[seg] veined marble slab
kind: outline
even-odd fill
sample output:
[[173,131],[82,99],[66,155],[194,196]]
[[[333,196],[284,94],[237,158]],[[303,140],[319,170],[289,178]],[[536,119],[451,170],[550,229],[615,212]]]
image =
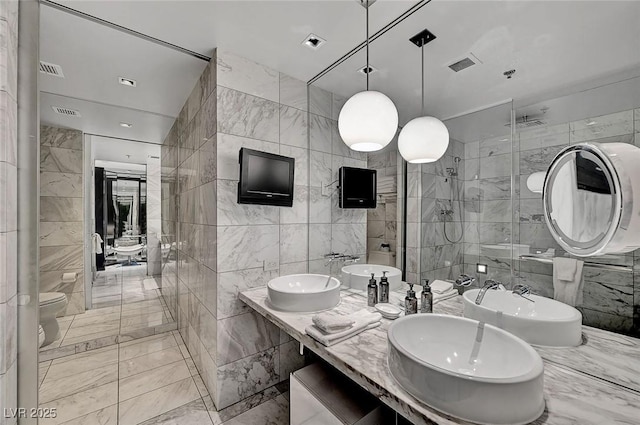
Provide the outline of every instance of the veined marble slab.
[[[583,424],[603,424],[603,418],[613,418],[620,423],[634,423],[640,415],[640,409],[635,402],[640,395],[636,390],[640,381],[640,363],[638,357],[640,340],[585,327],[586,343],[579,347],[562,349],[547,349],[536,347],[545,361],[545,398],[547,405],[545,412],[534,424],[563,424],[573,421]],[[239,298],[376,396],[386,404],[416,424],[465,424],[469,423],[441,413],[419,402],[400,387],[391,376],[387,366],[387,352],[388,348],[387,331],[391,323],[384,318],[380,327],[363,332],[343,342],[330,347],[324,347],[304,333],[304,328],[311,324],[312,314],[287,313],[273,310],[266,303],[267,294],[266,287],[242,292]],[[341,303],[333,310],[339,314],[346,315],[366,307],[366,298],[354,291],[343,291]],[[461,296],[434,305],[434,313],[461,315],[462,309]],[[398,301],[402,295],[396,292],[392,296]]]

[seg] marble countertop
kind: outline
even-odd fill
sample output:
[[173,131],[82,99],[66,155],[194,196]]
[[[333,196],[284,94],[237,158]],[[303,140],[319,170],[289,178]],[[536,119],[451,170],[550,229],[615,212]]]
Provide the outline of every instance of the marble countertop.
[[[546,405],[545,413],[532,424],[563,424],[572,423],[600,425],[612,423],[635,424],[640,416],[640,340],[584,326],[583,333],[584,344],[580,347],[557,349],[535,347],[545,362],[544,390]],[[272,309],[267,303],[267,291],[264,287],[241,292],[240,299],[385,403],[415,424],[465,424],[469,423],[434,410],[418,401],[399,386],[389,372],[387,365],[387,330],[392,322],[383,318],[381,326],[361,333],[343,342],[330,347],[323,346],[305,334],[304,328],[311,324],[312,314],[288,313]],[[346,315],[366,307],[366,300],[360,292],[346,290],[341,293],[341,302],[333,311]],[[462,315],[461,296],[435,304],[434,313]],[[392,299],[399,301],[404,294],[392,293]]]

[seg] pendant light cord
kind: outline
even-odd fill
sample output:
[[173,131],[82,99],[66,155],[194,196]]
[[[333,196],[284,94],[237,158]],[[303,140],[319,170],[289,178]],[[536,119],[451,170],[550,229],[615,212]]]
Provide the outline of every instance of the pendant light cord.
[[425,104],[424,97],[425,99],[424,88],[424,41],[421,47],[421,116],[425,116]]
[[366,10],[366,90],[369,91],[369,79],[370,69],[371,69],[369,65],[369,0],[365,0],[366,4],[365,8]]

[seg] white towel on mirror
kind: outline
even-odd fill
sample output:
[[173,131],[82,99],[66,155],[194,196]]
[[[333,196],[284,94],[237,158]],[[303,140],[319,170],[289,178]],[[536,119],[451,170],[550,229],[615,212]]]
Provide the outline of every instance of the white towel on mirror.
[[365,309],[364,309],[350,315],[349,317],[354,320],[353,326],[345,330],[334,333],[326,333],[322,331],[317,327],[313,325],[306,327],[305,332],[314,339],[326,346],[330,346],[336,344],[356,335],[363,331],[379,326],[382,316],[378,313],[373,313]]
[[583,261],[570,258],[558,257],[553,258],[553,275],[554,299],[569,305],[574,306],[581,305],[583,301]]

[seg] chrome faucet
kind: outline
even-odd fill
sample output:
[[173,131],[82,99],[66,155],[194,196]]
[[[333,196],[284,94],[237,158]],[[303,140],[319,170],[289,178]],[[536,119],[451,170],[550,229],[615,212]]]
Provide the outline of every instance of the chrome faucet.
[[532,294],[532,288],[527,285],[521,284],[517,284],[513,286],[512,293],[521,297],[531,302],[536,302],[526,296]]
[[341,253],[338,253],[332,252],[324,256],[327,261],[325,265],[329,265],[331,263],[335,261],[343,261],[346,263],[354,263],[360,260],[359,256]]
[[487,290],[494,289],[492,290],[504,289],[504,287],[501,282],[491,279],[489,279],[485,281],[484,285],[480,290],[476,299],[475,302],[476,305],[480,305],[487,291]]
[[476,278],[473,277],[466,274],[462,274],[455,280],[455,284],[458,286],[467,287],[471,285],[476,282]]

